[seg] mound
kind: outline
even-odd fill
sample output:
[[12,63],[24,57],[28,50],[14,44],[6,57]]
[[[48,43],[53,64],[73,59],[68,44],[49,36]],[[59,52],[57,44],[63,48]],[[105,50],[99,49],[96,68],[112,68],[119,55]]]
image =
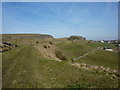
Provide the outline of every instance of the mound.
[[70,40],[77,40],[75,39],[80,40],[86,40],[84,37],[80,36],[71,36],[67,39]]

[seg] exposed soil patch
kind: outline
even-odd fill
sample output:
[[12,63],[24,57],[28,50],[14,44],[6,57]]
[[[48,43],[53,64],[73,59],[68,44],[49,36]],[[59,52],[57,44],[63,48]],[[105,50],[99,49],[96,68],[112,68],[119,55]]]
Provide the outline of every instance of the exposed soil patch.
[[119,72],[116,70],[111,70],[109,67],[107,68],[103,66],[91,65],[83,63],[75,63],[71,64],[71,65],[82,68],[86,69],[99,70],[99,71],[108,72],[109,74],[113,74],[117,77],[120,78],[120,72]]
[[44,57],[49,58],[56,60],[63,60],[63,61],[68,59],[64,56],[66,55],[63,55],[61,51],[53,44],[53,42],[45,40],[46,41],[44,41],[37,45],[38,50],[39,50]]

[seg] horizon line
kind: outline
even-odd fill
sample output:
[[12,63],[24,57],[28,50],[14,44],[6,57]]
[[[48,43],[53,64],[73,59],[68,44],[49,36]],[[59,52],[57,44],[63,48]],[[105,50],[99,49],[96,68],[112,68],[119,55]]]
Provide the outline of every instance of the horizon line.
[[[20,35],[25,34],[31,35],[29,34],[34,35],[32,34],[39,35],[50,35],[54,38],[58,38],[53,36],[54,35],[48,34],[42,34],[38,33],[40,34],[34,33],[6,33],[8,36],[9,34],[16,35],[14,34],[18,35],[16,34],[22,34]],[[120,40],[118,39],[103,39],[99,40],[91,39],[85,39],[88,40],[98,41],[105,40]],[[71,36],[80,36],[82,35],[71,35],[63,37],[58,37],[61,38],[67,38]],[[0,34],[1,35],[5,35],[5,33],[1,33],[3,34]],[[82,37],[83,37],[84,36],[82,36]],[[85,38],[86,38],[86,37],[85,36]]]

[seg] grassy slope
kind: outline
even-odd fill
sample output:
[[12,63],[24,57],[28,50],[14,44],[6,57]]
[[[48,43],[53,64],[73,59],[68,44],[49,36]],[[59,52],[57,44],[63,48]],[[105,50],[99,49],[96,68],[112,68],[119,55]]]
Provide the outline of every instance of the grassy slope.
[[[101,47],[110,47],[114,49],[116,48],[115,45],[104,43],[98,43],[96,42],[88,43],[88,41],[78,41],[80,42],[68,43],[69,44],[65,43],[57,43],[57,45],[61,50],[69,59],[78,57],[96,48]],[[98,65],[112,68],[113,69],[117,69],[118,65],[118,53],[114,52],[110,52],[103,50],[98,50],[94,52],[85,57],[86,58],[81,58],[81,59],[74,61],[77,62],[81,62],[94,65]]]
[[[3,67],[2,66],[3,72],[3,88],[7,87],[12,88],[33,88],[37,87],[42,88],[53,88],[58,87],[56,88],[71,87],[79,87],[83,88],[90,87],[117,87],[118,80],[116,79],[118,78],[113,78],[113,76],[103,72],[96,71],[92,71],[86,70],[72,66],[69,63],[65,62],[61,62],[53,60],[49,60],[42,57],[42,56],[36,48],[31,44],[24,44],[19,47],[13,49],[7,52],[4,52],[3,55],[3,63],[2,61]],[[75,48],[75,50],[79,51],[78,48]],[[66,51],[70,49],[65,49]],[[79,47],[79,46],[80,45],[76,46]],[[78,54],[79,56],[79,53]]]
[[75,61],[77,62],[81,62],[93,65],[103,66],[106,67],[110,67],[112,69],[116,69],[117,71],[118,67],[118,53],[110,52],[102,50],[98,50],[94,52],[89,54],[89,55],[84,58],[82,58],[78,60]]
[[66,43],[67,42],[69,41],[64,42],[60,43],[57,44],[57,45],[66,56],[68,56],[68,58],[72,59],[70,58],[74,58],[86,53],[87,52],[92,50],[92,48],[86,45],[87,46],[83,46],[88,42],[86,41],[82,41],[75,43],[77,42],[71,43],[72,42]]

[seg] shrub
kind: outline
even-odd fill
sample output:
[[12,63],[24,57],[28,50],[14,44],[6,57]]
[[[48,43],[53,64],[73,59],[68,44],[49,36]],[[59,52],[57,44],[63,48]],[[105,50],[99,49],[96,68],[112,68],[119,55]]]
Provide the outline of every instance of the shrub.
[[63,55],[61,51],[57,50],[55,50],[55,53],[56,57],[62,60],[67,60],[66,56]]

